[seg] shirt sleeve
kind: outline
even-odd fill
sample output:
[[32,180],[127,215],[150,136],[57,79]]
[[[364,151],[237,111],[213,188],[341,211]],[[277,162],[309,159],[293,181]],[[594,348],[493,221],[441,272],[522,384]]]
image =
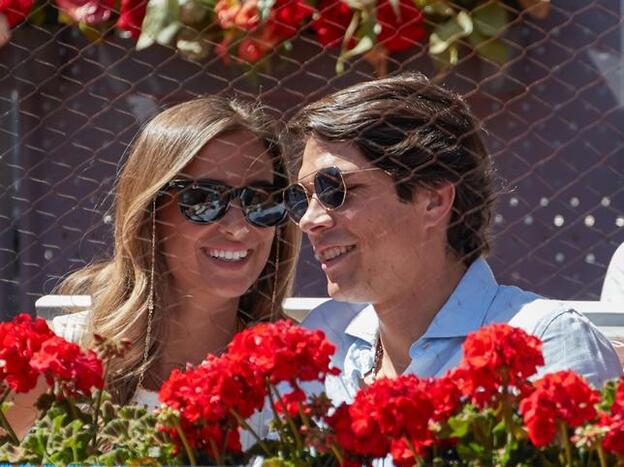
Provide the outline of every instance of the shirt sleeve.
[[622,366],[615,351],[607,338],[584,316],[573,310],[568,310],[556,315],[553,319],[548,322],[540,336],[543,343],[543,350],[545,365],[539,372],[538,377],[546,373],[564,370],[572,370],[586,378],[590,384],[599,389],[608,380],[618,378],[622,375]]

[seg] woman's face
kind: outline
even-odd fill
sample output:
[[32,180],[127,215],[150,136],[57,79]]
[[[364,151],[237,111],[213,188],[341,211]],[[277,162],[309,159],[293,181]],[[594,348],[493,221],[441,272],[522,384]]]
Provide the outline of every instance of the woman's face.
[[[237,298],[244,294],[258,278],[268,259],[276,227],[256,227],[245,220],[238,198],[233,199],[225,215],[214,223],[202,225],[189,222],[179,210],[177,192],[172,189],[159,205],[157,217],[158,252],[165,258],[169,280],[181,293],[204,297],[211,296],[217,298]],[[241,130],[222,135],[208,142],[204,147],[176,178],[186,178],[194,180],[213,180],[237,188],[256,183],[273,183],[274,177],[271,160],[262,142],[249,132]]]

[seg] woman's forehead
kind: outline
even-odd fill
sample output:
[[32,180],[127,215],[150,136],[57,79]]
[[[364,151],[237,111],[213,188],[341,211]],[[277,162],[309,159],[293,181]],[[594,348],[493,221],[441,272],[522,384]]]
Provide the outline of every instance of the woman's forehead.
[[235,185],[244,184],[248,181],[254,181],[261,180],[270,182],[273,178],[273,165],[269,154],[261,140],[251,133],[243,131],[238,131],[219,136],[209,141],[185,168],[180,172],[183,176],[196,179],[205,178],[220,180]]

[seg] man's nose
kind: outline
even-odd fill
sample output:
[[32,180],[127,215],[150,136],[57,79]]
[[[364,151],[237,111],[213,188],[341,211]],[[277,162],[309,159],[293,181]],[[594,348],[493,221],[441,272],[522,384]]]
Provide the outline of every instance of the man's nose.
[[334,220],[330,213],[319,201],[315,195],[313,195],[310,200],[309,204],[303,216],[299,222],[299,226],[302,231],[309,235],[328,229],[334,225]]

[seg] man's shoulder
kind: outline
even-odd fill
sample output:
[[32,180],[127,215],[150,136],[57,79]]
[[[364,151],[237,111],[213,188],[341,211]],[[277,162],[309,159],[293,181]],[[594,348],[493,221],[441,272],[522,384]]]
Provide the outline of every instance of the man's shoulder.
[[534,335],[541,336],[555,323],[563,326],[567,323],[572,324],[572,323],[581,322],[589,324],[589,320],[572,306],[561,300],[542,298],[544,297],[540,297],[532,301],[526,303],[520,307],[509,322],[511,324],[522,328]]
[[534,293],[526,291],[514,286],[500,286],[492,305],[489,321],[500,322],[506,322],[514,326],[520,327],[532,334],[539,336],[555,321],[559,323],[589,320],[564,300],[549,299]]
[[358,303],[341,302],[334,300],[328,300],[310,311],[300,325],[310,329],[319,329],[325,332],[328,339],[333,342],[343,338],[346,329],[354,318],[369,305]]

